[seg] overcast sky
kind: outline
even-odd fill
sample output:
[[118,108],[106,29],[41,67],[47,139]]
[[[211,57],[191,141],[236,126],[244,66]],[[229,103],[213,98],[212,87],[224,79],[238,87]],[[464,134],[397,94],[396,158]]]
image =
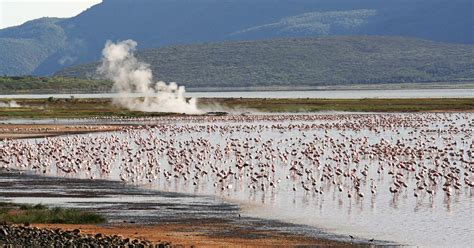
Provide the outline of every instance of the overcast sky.
[[2,28],[19,25],[29,20],[45,17],[71,17],[76,15],[88,8],[96,4],[101,2],[101,0],[0,0],[0,28]]

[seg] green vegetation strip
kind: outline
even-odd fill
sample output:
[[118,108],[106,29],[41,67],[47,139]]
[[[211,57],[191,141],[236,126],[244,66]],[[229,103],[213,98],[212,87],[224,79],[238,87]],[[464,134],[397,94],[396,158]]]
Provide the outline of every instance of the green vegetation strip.
[[[213,109],[209,111],[221,111],[214,108],[219,105],[223,111],[246,112],[250,111],[269,112],[275,113],[282,112],[296,113],[301,112],[336,111],[357,112],[401,112],[446,111],[474,111],[474,98],[442,99],[435,98],[419,99],[262,99],[228,98],[217,99],[211,98],[199,99],[199,107],[203,109]],[[21,106],[14,108],[8,107],[0,108],[0,118],[4,119],[21,118],[29,118],[33,119],[48,118],[80,118],[103,117],[139,117],[177,115],[169,113],[150,113],[146,112],[132,111],[113,105],[111,99],[18,99],[14,101]],[[0,102],[6,103],[13,99],[0,99]]]
[[46,77],[24,76],[0,76],[0,91],[3,94],[8,94],[12,93],[17,94],[21,94],[30,93],[35,94],[55,92],[58,93],[63,93],[67,94],[71,92],[110,92],[113,83],[111,81],[103,80],[94,80],[82,79],[71,77]]
[[22,204],[17,204],[0,202],[0,222],[4,222],[18,224],[33,223],[40,224],[96,224],[105,222],[105,218],[98,214],[80,210],[58,208],[60,207],[50,208],[41,204],[34,205]]
[[446,99],[431,98],[427,99],[211,99],[202,100],[201,104],[216,102],[222,106],[232,108],[252,109],[267,112],[307,112],[330,111],[363,112],[411,112],[434,111],[474,111],[474,98],[466,98]]

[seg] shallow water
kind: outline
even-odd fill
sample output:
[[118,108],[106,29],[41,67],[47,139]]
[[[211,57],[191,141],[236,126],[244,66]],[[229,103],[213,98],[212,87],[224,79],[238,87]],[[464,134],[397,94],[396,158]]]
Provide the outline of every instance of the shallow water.
[[[204,92],[186,92],[185,97],[204,98],[278,98],[316,98],[339,99],[352,99],[375,98],[470,98],[474,97],[474,89],[404,89],[402,90],[321,90],[317,91],[313,90],[303,91],[252,91]],[[72,96],[75,98],[110,98],[117,97],[117,94],[109,93],[101,93],[99,94],[9,94],[11,95],[4,94],[0,95],[0,98],[31,99],[45,99],[50,97],[61,98],[69,98]],[[144,95],[136,94],[130,94],[131,97],[139,97]]]
[[[468,247],[472,245],[474,231],[473,216],[474,190],[464,183],[449,196],[442,190],[440,185],[429,185],[434,192],[432,196],[424,190],[414,191],[417,186],[415,176],[425,169],[445,171],[451,168],[459,168],[462,179],[474,180],[472,162],[474,113],[453,113],[449,114],[360,114],[237,117],[207,118],[161,118],[155,127],[115,133],[80,135],[49,140],[61,144],[62,154],[67,155],[75,152],[77,144],[93,147],[104,152],[91,151],[91,156],[81,157],[85,164],[109,162],[110,172],[102,173],[99,166],[93,166],[89,172],[80,169],[76,174],[64,174],[55,166],[50,167],[47,174],[71,177],[118,179],[150,189],[205,195],[215,195],[229,201],[243,204],[244,215],[313,226],[335,234],[352,235],[365,239],[389,240],[402,244],[432,247]],[[296,175],[289,170],[292,161],[301,162],[301,170],[312,170],[309,174],[315,177],[316,186],[309,191],[304,190],[300,184],[308,186],[311,181],[308,175]],[[354,190],[354,184],[351,179],[326,172],[330,169],[341,168],[345,171],[356,170],[354,174],[360,179],[360,191]],[[395,183],[391,171],[400,172],[407,186],[394,195],[388,189]],[[244,154],[245,159],[251,166],[239,172],[235,166],[240,163],[237,157],[237,151]],[[120,151],[115,156],[103,145],[113,143],[129,151],[129,155]],[[319,155],[318,163],[302,155],[309,148],[315,149]],[[408,172],[396,167],[402,163],[409,164],[410,160],[415,162],[414,172]],[[371,154],[379,148],[392,151],[394,155],[389,158],[382,154]],[[268,177],[259,178],[254,184],[250,179],[257,176],[249,176],[264,171]],[[234,176],[219,182],[229,168],[235,172]],[[28,140],[30,145],[46,144],[43,139]],[[190,172],[175,170],[178,164],[186,164]],[[436,160],[447,158],[447,168],[436,164]],[[347,161],[337,159],[343,152],[349,152]],[[372,195],[370,186],[373,181],[377,186],[377,193]],[[209,174],[192,179],[202,170]],[[319,181],[324,175],[331,175],[331,179]],[[276,187],[270,187],[268,183],[279,181]],[[367,167],[367,177],[359,174]],[[181,160],[183,156],[190,156],[191,161]],[[281,154],[287,154],[289,159],[281,159]],[[272,174],[269,169],[272,164],[275,170]],[[358,192],[363,193],[365,197],[357,197]],[[355,161],[356,156],[368,151]],[[338,189],[338,185],[344,188],[341,193]],[[380,165],[385,169],[379,174]],[[148,162],[158,165],[153,168]],[[178,156],[182,152],[189,155]],[[413,153],[422,157],[412,157]],[[260,189],[260,184],[264,185],[264,190]],[[466,157],[469,162],[462,162]]]
[[[0,167],[0,202],[8,201],[26,204],[44,204],[52,206],[90,210],[106,216],[108,224],[131,223],[153,225],[181,224],[185,226],[192,226],[199,223],[226,223],[236,230],[247,230],[248,232],[231,233],[227,230],[201,229],[199,235],[220,236],[240,238],[264,238],[279,232],[301,235],[322,239],[345,241],[354,241],[345,236],[340,236],[307,226],[249,217],[239,217],[240,205],[226,202],[214,196],[209,196],[172,193],[146,189],[111,180],[100,180],[76,179],[35,175],[27,171],[4,170]],[[362,247],[370,247],[367,240],[354,240]],[[387,245],[393,244],[379,239],[369,244]],[[253,231],[272,231],[268,234],[257,233]]]

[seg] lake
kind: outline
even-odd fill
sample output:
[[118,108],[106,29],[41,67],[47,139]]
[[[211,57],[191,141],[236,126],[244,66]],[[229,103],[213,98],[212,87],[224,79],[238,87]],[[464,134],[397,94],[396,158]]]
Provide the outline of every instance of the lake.
[[[473,217],[474,188],[468,185],[474,180],[472,169],[472,132],[474,125],[474,113],[428,113],[406,114],[397,113],[377,114],[344,113],[340,114],[261,115],[214,117],[168,117],[147,119],[147,127],[117,132],[74,135],[48,139],[36,139],[0,142],[0,150],[9,151],[12,161],[23,169],[40,172],[37,168],[45,169],[47,175],[77,178],[114,179],[149,189],[197,195],[211,195],[241,206],[244,216],[269,219],[314,227],[315,234],[321,231],[346,236],[351,235],[364,240],[372,239],[426,247],[471,247],[474,230]],[[27,151],[27,155],[11,156],[18,150]],[[78,159],[74,154],[81,154],[79,161],[70,164],[66,161]],[[50,156],[52,151],[56,158]]]
[[[474,97],[474,89],[408,89],[404,90],[324,90],[316,91],[312,90],[308,91],[255,91],[223,92],[187,92],[184,96],[198,98],[260,98],[317,98],[340,99],[352,99],[375,98],[470,98]],[[39,99],[43,99],[51,97],[60,98],[69,98],[72,96],[76,98],[112,98],[119,95],[111,93],[103,93],[101,94],[12,94],[10,95],[0,94],[0,98],[14,98],[19,99],[23,98]],[[131,97],[139,97],[144,95],[136,94],[130,94]]]

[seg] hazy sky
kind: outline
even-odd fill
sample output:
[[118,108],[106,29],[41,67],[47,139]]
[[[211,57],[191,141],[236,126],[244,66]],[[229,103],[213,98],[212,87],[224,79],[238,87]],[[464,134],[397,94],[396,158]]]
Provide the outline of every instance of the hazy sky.
[[45,17],[70,17],[78,14],[89,7],[101,2],[101,0],[0,0],[0,28],[2,28],[19,25],[29,20]]

